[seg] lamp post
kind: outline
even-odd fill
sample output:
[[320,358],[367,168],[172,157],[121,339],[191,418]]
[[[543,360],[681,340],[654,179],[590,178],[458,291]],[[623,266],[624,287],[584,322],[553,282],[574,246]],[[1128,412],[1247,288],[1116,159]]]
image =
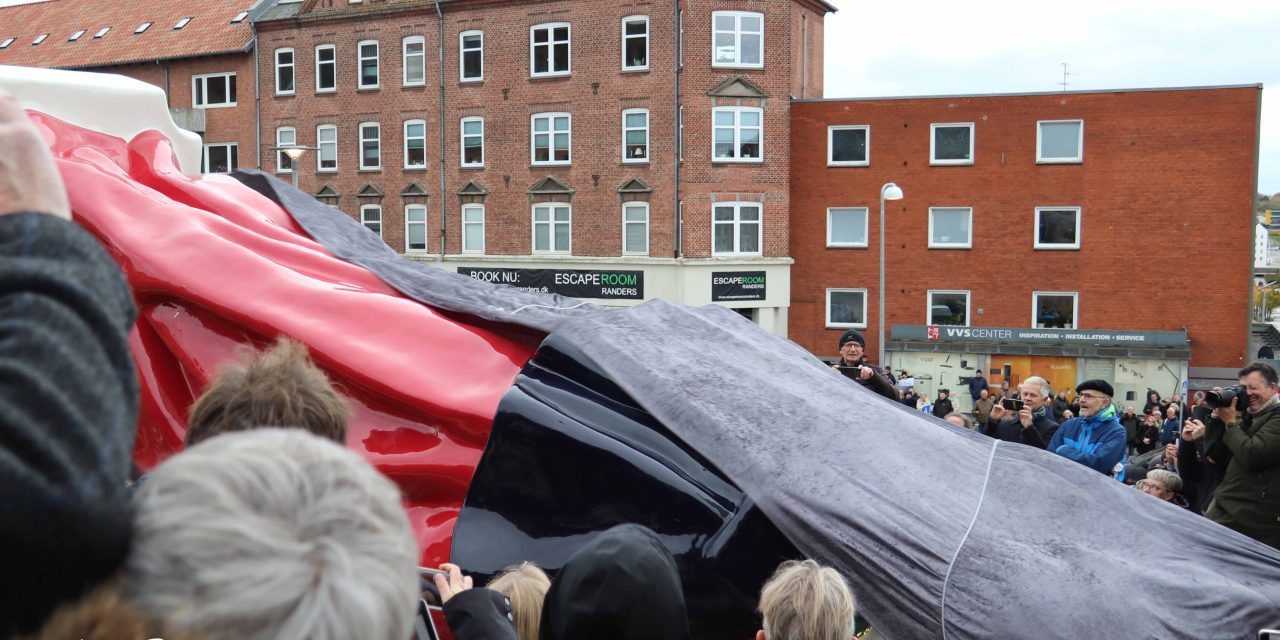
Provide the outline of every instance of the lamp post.
[[319,148],[299,145],[285,145],[287,146],[272,147],[272,149],[282,152],[290,158],[290,166],[292,186],[297,188],[299,184],[298,160],[306,151],[315,150]]
[[878,359],[876,364],[882,367],[886,367],[885,356],[885,241],[885,200],[900,200],[904,197],[902,190],[891,181],[883,185],[880,194],[879,245],[879,302],[878,333]]

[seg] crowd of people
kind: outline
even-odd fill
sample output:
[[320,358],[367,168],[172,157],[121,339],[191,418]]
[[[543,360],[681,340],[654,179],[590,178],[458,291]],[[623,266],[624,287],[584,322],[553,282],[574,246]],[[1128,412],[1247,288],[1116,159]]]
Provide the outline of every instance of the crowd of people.
[[[6,325],[0,348],[0,523],[0,552],[7,557],[0,575],[0,638],[222,640],[251,638],[404,640],[412,636],[427,591],[434,590],[456,639],[688,638],[689,630],[681,581],[674,558],[655,533],[639,525],[621,525],[602,533],[578,550],[552,578],[532,564],[518,564],[480,588],[455,565],[445,564],[424,584],[417,545],[397,487],[345,444],[351,410],[301,344],[282,337],[263,351],[249,350],[215,376],[190,408],[183,450],[139,477],[130,465],[140,404],[138,381],[126,338],[138,313],[120,269],[91,235],[72,221],[65,189],[44,141],[12,97],[0,90],[0,305]],[[855,608],[850,586],[840,574],[809,559],[783,563],[760,590],[758,639],[848,640],[854,636]]]

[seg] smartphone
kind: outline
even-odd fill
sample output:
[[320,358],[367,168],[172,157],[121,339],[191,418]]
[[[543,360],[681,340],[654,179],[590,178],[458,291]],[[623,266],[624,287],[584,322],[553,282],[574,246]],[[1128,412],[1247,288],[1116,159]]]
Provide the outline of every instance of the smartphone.
[[418,566],[420,596],[421,600],[426,606],[433,607],[438,607],[442,606],[442,601],[437,588],[434,582],[434,575],[445,575],[447,578],[447,573],[436,569],[431,569]]
[[415,640],[439,640],[439,633],[436,628],[434,620],[432,616],[431,609],[425,601],[420,601],[417,614],[413,625],[415,633]]
[[858,380],[862,368],[857,366],[852,367],[846,366],[839,366],[838,368],[840,372],[848,378]]
[[1002,407],[1008,410],[1015,412],[1021,411],[1025,404],[1020,399],[1012,398],[1003,398],[1001,402]]

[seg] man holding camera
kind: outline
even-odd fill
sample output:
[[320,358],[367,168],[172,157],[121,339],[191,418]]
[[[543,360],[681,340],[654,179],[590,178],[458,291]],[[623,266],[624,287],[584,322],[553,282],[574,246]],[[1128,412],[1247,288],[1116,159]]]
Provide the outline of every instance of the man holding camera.
[[1026,379],[1019,387],[1019,400],[1005,399],[991,406],[989,419],[979,423],[979,432],[1004,441],[1020,443],[1044,449],[1058,428],[1058,423],[1052,419],[1050,403],[1053,397],[1049,383],[1041,377],[1034,376]]
[[896,402],[901,401],[891,372],[869,362],[865,356],[865,339],[857,330],[849,329],[842,334],[839,343],[840,359],[831,366],[864,387],[887,398]]
[[[1208,404],[1217,408],[1206,426],[1196,420],[1188,421],[1188,434],[1198,439],[1202,434],[1208,442],[1220,441],[1229,456],[1222,479],[1203,514],[1208,518],[1275,548],[1280,548],[1280,398],[1277,394],[1278,375],[1274,367],[1257,361],[1238,373],[1240,385],[1214,391],[1207,396]],[[1244,416],[1240,415],[1243,404]]]

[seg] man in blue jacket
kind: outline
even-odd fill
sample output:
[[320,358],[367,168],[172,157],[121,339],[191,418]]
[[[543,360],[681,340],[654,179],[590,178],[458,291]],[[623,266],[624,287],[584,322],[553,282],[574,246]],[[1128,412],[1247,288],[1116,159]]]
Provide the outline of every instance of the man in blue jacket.
[[1126,441],[1125,431],[1118,419],[1112,400],[1114,390],[1108,382],[1099,379],[1084,381],[1076,387],[1077,399],[1080,404],[1080,416],[1064,422],[1052,438],[1047,448],[1050,451],[1123,481],[1123,465]]

